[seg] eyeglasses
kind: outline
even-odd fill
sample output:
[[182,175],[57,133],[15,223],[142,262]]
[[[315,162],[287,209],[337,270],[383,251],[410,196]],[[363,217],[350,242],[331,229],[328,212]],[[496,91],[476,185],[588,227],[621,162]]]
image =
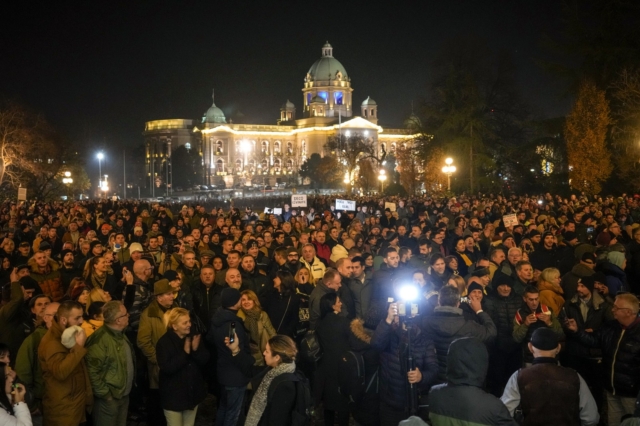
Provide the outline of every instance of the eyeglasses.
[[114,321],[124,317],[128,317],[130,315],[127,311],[127,313],[122,315],[115,318]]
[[632,310],[629,308],[622,308],[615,305],[613,305],[611,309],[612,309],[613,313],[614,312],[622,310]]

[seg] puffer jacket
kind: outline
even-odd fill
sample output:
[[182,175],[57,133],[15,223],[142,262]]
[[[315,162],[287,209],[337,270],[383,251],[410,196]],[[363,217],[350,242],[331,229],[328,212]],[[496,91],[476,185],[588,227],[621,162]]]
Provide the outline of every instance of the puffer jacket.
[[36,263],[34,258],[29,260],[28,264],[30,268],[30,274],[38,283],[43,293],[51,298],[55,302],[60,301],[64,295],[64,292],[62,284],[62,280],[59,270],[58,272],[59,267],[57,263],[49,258],[48,264],[44,272],[40,271]]
[[497,331],[497,335],[495,343],[495,348],[500,351],[510,352],[520,345],[514,341],[512,336],[513,328],[513,320],[522,303],[522,299],[512,291],[508,297],[503,297],[495,293],[486,298],[486,310],[496,326]]
[[251,273],[239,267],[241,273],[242,281],[242,285],[247,287],[247,288],[255,293],[259,297],[263,297],[273,286],[269,282],[267,276],[260,273],[256,267]]
[[447,375],[447,383],[436,386],[430,391],[429,398],[430,411],[429,416],[433,426],[444,426],[517,425],[504,404],[496,397],[482,390],[486,376],[488,365],[488,354],[486,348],[478,340],[471,338],[462,338],[451,345]]
[[602,271],[606,276],[606,284],[609,289],[609,293],[613,295],[617,294],[621,291],[629,291],[629,287],[627,282],[627,278],[625,272],[619,267],[609,262],[602,263]]
[[107,326],[102,326],[87,339],[87,352],[86,359],[87,369],[94,394],[97,397],[105,399],[109,397],[120,399],[124,396],[129,378],[127,374],[127,356],[125,351],[129,351],[135,369],[135,356],[133,346],[124,333],[114,330]]
[[565,300],[570,300],[576,295],[577,291],[577,287],[579,279],[593,275],[595,272],[590,268],[585,265],[578,263],[572,268],[570,272],[564,275],[561,280],[561,286],[563,290]]
[[604,378],[604,388],[618,396],[636,398],[640,389],[640,317],[628,327],[623,327],[618,321],[612,321],[593,333],[588,333],[582,330],[577,332],[577,337],[583,343],[589,346],[601,348],[603,352]]
[[486,344],[492,343],[497,334],[496,327],[488,313],[482,311],[478,315],[478,322],[465,320],[461,309],[456,307],[440,306],[435,308],[434,313],[423,318],[422,327],[427,339],[433,342],[437,353],[438,367],[438,379],[440,384],[446,380],[447,360],[447,356],[451,342],[462,337],[474,337]]
[[[382,320],[376,329],[371,339],[371,347],[380,352],[380,387],[379,398],[394,409],[404,409],[406,402],[406,387],[408,383],[406,374],[407,344],[406,346],[407,333],[402,331],[399,326],[387,324],[386,320]],[[412,334],[411,348],[415,366],[421,371],[422,379],[418,384],[418,390],[427,391],[431,385],[436,382],[438,375],[438,360],[433,342],[429,340],[427,335],[414,326]]]

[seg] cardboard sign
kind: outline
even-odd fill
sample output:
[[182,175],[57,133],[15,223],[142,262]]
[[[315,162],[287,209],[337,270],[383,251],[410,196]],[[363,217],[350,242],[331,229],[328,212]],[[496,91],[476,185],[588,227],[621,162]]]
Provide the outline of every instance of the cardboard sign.
[[385,202],[385,211],[388,207],[392,213],[396,211],[396,204],[391,202]]
[[503,221],[505,225],[506,228],[512,227],[518,225],[518,220],[516,214],[511,214],[507,215],[503,215]]
[[18,187],[18,201],[26,201],[27,199],[27,189],[25,188],[20,187],[19,189]]
[[356,209],[356,203],[355,201],[347,200],[336,199],[335,204],[335,209],[338,211],[355,211]]
[[307,207],[307,195],[292,195],[291,198],[291,206],[294,207]]

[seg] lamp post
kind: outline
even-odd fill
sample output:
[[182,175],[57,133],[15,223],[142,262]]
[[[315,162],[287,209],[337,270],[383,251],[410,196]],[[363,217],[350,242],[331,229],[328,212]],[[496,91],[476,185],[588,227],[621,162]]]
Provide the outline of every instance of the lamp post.
[[63,184],[65,184],[67,187],[67,200],[70,196],[69,189],[71,183],[72,184],[73,183],[73,179],[71,177],[71,172],[67,171],[65,173],[64,171],[64,176],[62,180]]
[[442,172],[447,175],[448,191],[452,190],[451,189],[450,182],[450,178],[452,174],[456,172],[456,167],[452,165],[453,161],[453,159],[452,158],[448,158],[444,161],[446,165],[442,168]]
[[101,166],[101,162],[104,158],[104,156],[103,152],[99,152],[97,153],[97,157],[99,164],[99,189],[103,188],[102,187],[102,181]]
[[383,193],[384,189],[384,182],[385,182],[387,178],[386,173],[384,169],[380,169],[378,179],[380,180],[381,184],[381,193]]

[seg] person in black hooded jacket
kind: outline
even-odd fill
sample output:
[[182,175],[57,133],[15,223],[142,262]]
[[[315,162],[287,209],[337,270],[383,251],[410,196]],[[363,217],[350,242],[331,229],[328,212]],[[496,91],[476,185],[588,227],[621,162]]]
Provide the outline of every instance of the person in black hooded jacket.
[[[409,383],[416,384],[419,391],[427,391],[431,385],[435,383],[438,375],[438,365],[434,343],[416,326],[411,327],[411,337],[399,322],[397,303],[390,303],[387,313],[387,318],[379,323],[371,339],[371,347],[380,352],[380,426],[395,426],[407,417],[405,409],[409,403],[407,395]],[[415,369],[407,373],[407,338],[411,338],[411,346]]]
[[495,291],[486,298],[486,310],[496,325],[497,335],[495,343],[492,347],[489,363],[488,385],[491,393],[496,396],[501,396],[505,385],[512,373],[522,366],[522,353],[521,346],[515,342],[512,335],[513,331],[513,322],[516,314],[522,303],[522,299],[513,290],[513,280],[507,275],[499,272],[494,276],[493,283]]
[[451,344],[448,352],[447,383],[433,387],[429,394],[430,418],[432,426],[465,424],[484,425],[517,425],[504,404],[496,397],[486,392],[482,389],[487,372],[489,361],[489,356],[484,344],[474,338],[467,337],[454,340]]

